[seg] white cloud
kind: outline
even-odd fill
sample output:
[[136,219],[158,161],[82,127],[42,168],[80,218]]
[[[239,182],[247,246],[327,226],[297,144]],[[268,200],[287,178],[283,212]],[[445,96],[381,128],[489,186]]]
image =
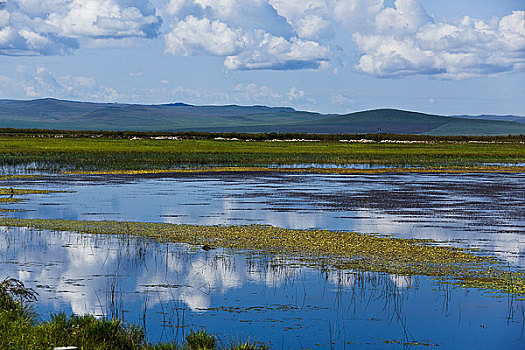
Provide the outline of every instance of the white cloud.
[[96,38],[105,37],[113,38],[117,37],[121,38],[126,37],[153,37],[157,35],[157,31],[160,24],[160,19],[155,16],[155,11],[149,1],[103,0],[75,0],[66,2],[62,6],[62,11],[57,8],[47,16],[46,22],[53,26],[60,29],[60,35],[75,38],[88,37],[92,37]]
[[[202,54],[225,57],[224,66],[229,70],[244,70],[267,69],[283,70],[304,69],[319,69],[323,62],[328,61],[329,53],[328,47],[305,37],[315,36],[318,31],[315,27],[328,28],[330,23],[319,17],[304,18],[302,22],[302,30],[299,34],[284,17],[266,0],[258,0],[250,2],[235,0],[195,0],[191,1],[171,0],[167,7],[167,12],[175,18],[171,30],[165,37],[167,53],[178,55],[197,55]],[[301,38],[301,32],[307,36]]]
[[304,91],[301,90],[296,88],[297,87],[292,87],[288,93],[287,94],[288,99],[292,101],[299,100],[303,99],[305,95]]
[[331,20],[330,1],[316,0],[295,1],[279,0],[269,0],[269,2],[276,10],[280,16],[284,17],[287,21],[294,29],[299,38],[313,39],[328,38],[333,37],[334,33]]
[[0,5],[0,54],[9,55],[58,55],[70,53],[79,47],[79,40],[86,39],[119,39],[132,37],[149,38],[157,36],[161,22],[160,17],[156,16],[155,9],[148,0],[54,0],[46,1],[24,0],[13,0]]
[[266,103],[272,104],[283,99],[283,96],[267,86],[259,86],[255,84],[251,83],[249,84],[237,84],[234,88],[234,93],[236,97],[240,100],[240,103],[252,103],[256,101],[266,101]]
[[383,0],[334,0],[332,10],[334,19],[339,23],[352,30],[367,30],[373,26],[376,17],[384,8]]
[[339,94],[331,97],[331,102],[340,105],[346,105],[354,103],[354,101],[349,97],[342,94]]
[[23,78],[17,77],[0,76],[0,91],[4,91],[7,95],[19,98],[27,98],[31,99],[36,98],[52,97],[71,100],[88,100],[96,102],[111,102],[131,99],[133,95],[129,93],[125,94],[112,87],[102,86],[97,83],[94,77],[90,77],[73,75],[55,75],[53,71],[41,65],[32,72],[28,72],[24,74]]
[[166,52],[172,54],[178,54],[187,56],[202,53],[217,56],[223,56],[235,54],[245,45],[242,33],[238,30],[233,30],[225,23],[216,20],[202,19],[198,19],[192,16],[188,16],[187,18],[176,25],[171,32],[166,35]]
[[255,37],[260,40],[253,41],[254,45],[249,45],[248,49],[236,55],[228,56],[224,63],[225,67],[230,70],[245,70],[262,69],[285,70],[308,69],[318,69],[323,67],[322,63],[328,61],[329,55],[329,49],[314,41],[302,40],[297,38],[293,38],[289,41],[281,37],[275,37],[268,33],[257,32]]
[[133,78],[140,77],[144,75],[144,71],[130,71],[128,74],[128,76]]
[[0,74],[0,84],[9,83],[11,80],[6,76]]
[[246,105],[262,104],[272,106],[285,106],[292,105],[296,106],[301,105],[311,105],[315,104],[315,100],[308,96],[306,92],[294,86],[287,90],[281,91],[276,91],[276,90],[264,85],[260,86],[253,83],[247,84],[237,84],[229,95],[229,100],[225,102]]
[[467,17],[458,20],[436,19],[423,8],[419,0],[395,0],[395,7],[388,7],[383,0],[306,0],[302,1],[282,0],[167,0],[13,0],[0,3],[0,55],[58,55],[71,53],[81,45],[88,48],[99,47],[124,47],[135,46],[159,35],[161,23],[165,23],[164,32],[165,52],[174,55],[209,55],[223,58],[226,70],[270,70],[323,69],[337,64],[341,52],[335,40],[342,40],[352,43],[360,57],[351,61],[357,71],[384,78],[418,75],[457,79],[525,70],[525,11],[520,10],[488,22]]
[[438,22],[426,13],[417,0],[396,0],[396,8],[385,8],[375,16],[375,27],[370,31],[356,31],[352,37],[363,54],[355,67],[362,72],[382,77],[392,77],[410,75],[431,75],[443,78],[457,79],[524,70],[525,66],[525,11],[516,11],[493,24],[465,17],[458,23]]

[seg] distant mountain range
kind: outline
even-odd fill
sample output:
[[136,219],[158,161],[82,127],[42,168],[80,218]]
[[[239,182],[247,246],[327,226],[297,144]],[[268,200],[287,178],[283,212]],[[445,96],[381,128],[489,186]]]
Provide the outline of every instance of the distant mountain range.
[[153,105],[75,102],[48,98],[28,101],[12,100],[0,100],[0,128],[24,128],[82,130],[160,131],[242,132],[342,133],[374,133],[379,131],[383,133],[443,135],[492,135],[525,134],[525,116],[495,116],[491,115],[469,116],[442,116],[392,109],[380,109],[340,115],[329,115],[300,111],[284,107],[248,106],[227,105],[223,106],[197,106],[180,103]]

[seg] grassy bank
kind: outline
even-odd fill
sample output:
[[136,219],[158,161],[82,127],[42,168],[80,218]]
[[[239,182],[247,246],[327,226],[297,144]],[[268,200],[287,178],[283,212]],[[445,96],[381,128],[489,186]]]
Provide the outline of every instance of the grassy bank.
[[329,268],[353,269],[363,271],[385,272],[391,274],[432,276],[444,281],[466,287],[476,287],[525,296],[525,273],[521,271],[510,271],[500,259],[478,255],[471,251],[450,247],[435,246],[430,240],[402,239],[346,232],[339,232],[323,230],[293,230],[260,225],[240,226],[209,226],[130,222],[57,220],[0,218],[0,226],[15,226],[64,231],[72,231],[93,234],[110,234],[143,236],[162,241],[188,243],[208,248],[223,247],[243,250],[256,253],[263,252],[276,255],[295,256],[308,265]]
[[51,316],[51,320],[46,322],[39,322],[37,317],[32,308],[31,303],[37,301],[37,294],[34,290],[27,288],[19,281],[15,279],[6,279],[0,283],[0,349],[50,350],[59,347],[73,346],[83,350],[214,350],[218,349],[231,350],[262,350],[268,348],[263,344],[244,342],[220,346],[216,336],[209,334],[204,331],[191,332],[187,335],[183,344],[171,343],[148,344],[144,337],[142,329],[133,325],[128,325],[117,319],[98,319],[90,315],[79,316],[75,315],[56,314]]
[[45,169],[66,170],[123,170],[168,169],[187,166],[264,166],[276,164],[375,164],[391,166],[411,165],[428,167],[437,166],[449,167],[453,166],[470,167],[486,163],[525,163],[525,144],[518,142],[460,142],[456,141],[421,143],[371,143],[328,141],[311,142],[303,141],[278,141],[272,142],[256,141],[196,140],[191,139],[179,140],[88,138],[78,137],[56,138],[21,137],[0,137],[0,163],[6,165],[22,165],[34,162]]

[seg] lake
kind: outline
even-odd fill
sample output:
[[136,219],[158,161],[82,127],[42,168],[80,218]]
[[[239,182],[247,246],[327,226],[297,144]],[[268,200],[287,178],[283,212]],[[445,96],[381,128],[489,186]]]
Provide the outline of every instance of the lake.
[[[58,311],[122,316],[125,320],[145,326],[149,340],[181,340],[190,329],[206,328],[227,342],[232,339],[247,339],[269,342],[275,349],[318,348],[391,348],[429,346],[444,348],[520,349],[524,347],[524,303],[510,296],[440,284],[425,276],[398,276],[350,271],[321,270],[301,265],[295,259],[220,249],[208,251],[182,244],[157,243],[143,238],[96,236],[66,232],[35,231],[18,228],[3,228],[0,238],[0,278],[10,276],[19,278],[40,292],[38,308],[42,317]],[[4,182],[3,187],[60,190],[67,192],[24,196],[26,201],[2,206],[22,211],[3,213],[9,217],[161,222],[210,225],[267,224],[280,227],[303,229],[315,228],[387,234],[397,237],[434,239],[438,244],[480,249],[480,253],[499,257],[508,263],[510,269],[523,267],[525,255],[525,174],[406,174],[350,175],[268,173],[168,174],[160,176],[92,175],[52,175],[30,179],[11,179]]]

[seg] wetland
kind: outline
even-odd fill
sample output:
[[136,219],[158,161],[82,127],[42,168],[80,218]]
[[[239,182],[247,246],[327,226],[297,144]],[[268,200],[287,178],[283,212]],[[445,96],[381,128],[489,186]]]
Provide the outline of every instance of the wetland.
[[[235,339],[261,342],[273,349],[427,348],[520,349],[525,345],[525,282],[523,271],[525,260],[525,180],[523,145],[472,144],[450,159],[456,144],[426,150],[424,155],[439,154],[427,164],[421,158],[409,163],[392,154],[416,154],[418,145],[359,145],[334,149],[338,158],[345,152],[344,161],[306,156],[314,151],[313,142],[295,143],[291,151],[303,148],[301,165],[270,156],[264,165],[249,162],[234,168],[222,159],[216,168],[198,168],[171,161],[155,166],[139,156],[134,166],[107,166],[117,155],[117,151],[97,168],[92,162],[58,160],[56,152],[38,148],[23,159],[4,148],[0,198],[0,279],[15,277],[39,293],[35,308],[45,321],[51,313],[91,315],[101,318],[117,318],[142,327],[148,340],[182,342],[191,331],[208,330],[225,343]],[[359,146],[374,152],[386,152],[374,161],[360,163]],[[282,142],[266,143],[269,147],[283,152]],[[132,164],[132,151],[125,162]]]

